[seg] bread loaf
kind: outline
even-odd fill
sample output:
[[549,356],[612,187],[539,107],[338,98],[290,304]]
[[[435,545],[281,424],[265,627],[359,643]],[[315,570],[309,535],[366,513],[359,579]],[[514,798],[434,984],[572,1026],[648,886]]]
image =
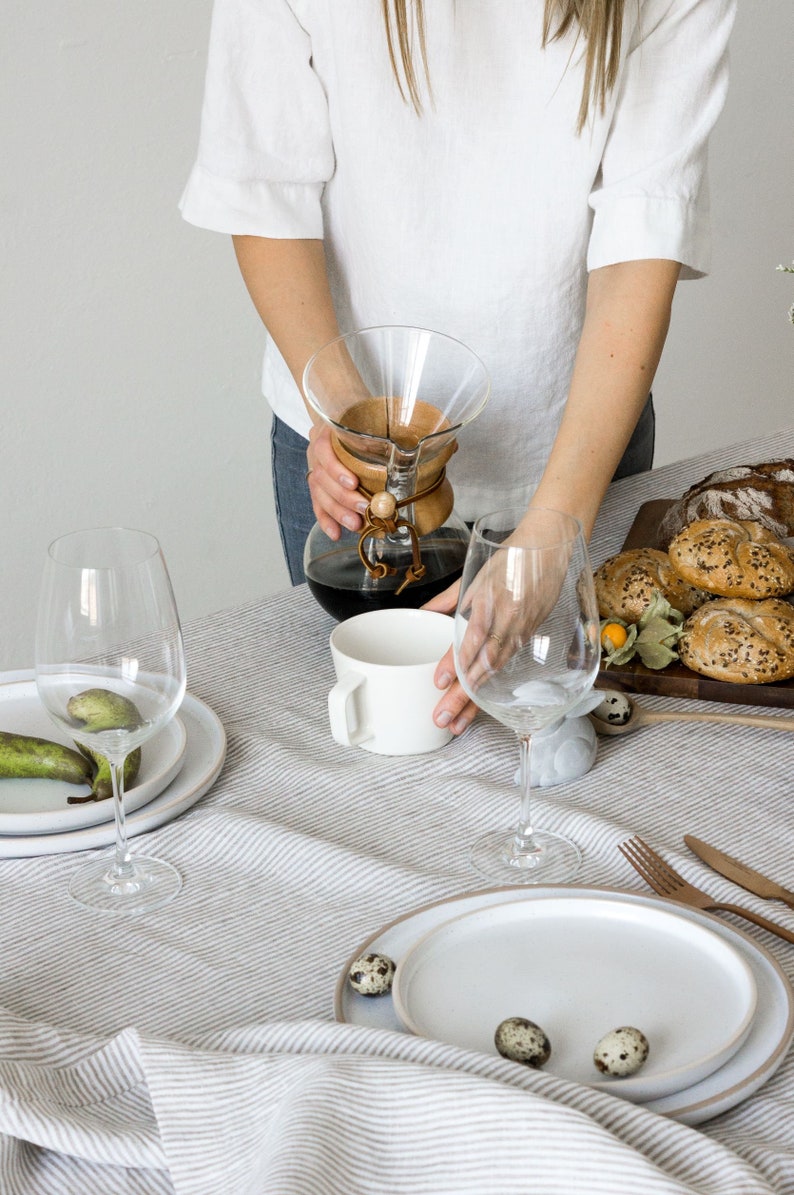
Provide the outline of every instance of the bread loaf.
[[794,550],[781,543],[774,534],[758,522],[721,519],[705,519],[692,522],[675,536],[668,548],[669,559],[676,572],[686,581],[719,596],[733,596],[756,600],[782,596],[794,591]]
[[794,607],[782,600],[775,598],[759,601],[736,598],[718,598],[697,609],[686,621],[677,648],[682,663],[695,672],[719,680],[739,684],[759,684],[784,681],[794,677]]
[[705,518],[724,518],[759,522],[780,538],[794,536],[794,459],[784,460],[730,468],[714,472],[688,489],[681,498],[668,509],[660,525],[658,542],[664,548],[688,523]]
[[686,582],[673,568],[666,552],[650,548],[636,548],[622,551],[604,562],[594,573],[595,587],[601,618],[617,618],[628,623],[636,623],[651,602],[655,591],[659,591],[672,607],[687,615],[710,598],[711,594]]

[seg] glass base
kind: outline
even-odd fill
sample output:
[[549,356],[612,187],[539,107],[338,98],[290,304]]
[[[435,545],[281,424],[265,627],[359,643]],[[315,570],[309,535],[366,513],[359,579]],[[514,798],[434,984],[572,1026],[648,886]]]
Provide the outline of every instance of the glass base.
[[504,885],[529,884],[551,884],[567,882],[577,873],[581,862],[581,853],[575,844],[563,836],[546,831],[533,831],[533,840],[537,848],[534,852],[516,854],[515,830],[500,830],[490,832],[478,839],[472,847],[470,857],[474,868],[483,875]]
[[182,885],[181,876],[171,864],[155,858],[136,856],[132,858],[130,871],[121,878],[114,872],[114,858],[106,856],[84,865],[73,876],[69,886],[69,894],[82,906],[99,912],[135,915],[158,909],[169,903],[180,892]]

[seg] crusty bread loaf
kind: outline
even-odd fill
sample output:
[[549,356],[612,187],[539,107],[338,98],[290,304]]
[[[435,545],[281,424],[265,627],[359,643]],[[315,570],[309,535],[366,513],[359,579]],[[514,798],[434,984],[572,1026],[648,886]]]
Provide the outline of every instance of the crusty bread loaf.
[[794,677],[794,608],[788,602],[775,598],[759,601],[736,598],[718,598],[697,609],[686,621],[677,648],[682,663],[695,672],[719,680],[739,684],[759,684],[784,681]]
[[617,618],[628,623],[636,623],[652,600],[655,591],[659,591],[672,607],[687,615],[710,598],[711,594],[688,583],[673,569],[667,553],[651,548],[626,549],[606,561],[594,572],[595,587],[601,618]]
[[734,467],[714,472],[688,489],[681,498],[668,509],[659,527],[658,542],[665,549],[674,536],[691,522],[705,518],[725,518],[760,522],[780,538],[794,536],[794,459]]
[[719,596],[735,596],[754,600],[783,596],[794,591],[794,550],[781,543],[774,534],[758,522],[721,519],[703,519],[692,522],[674,537],[668,548],[669,559],[676,572],[686,581]]

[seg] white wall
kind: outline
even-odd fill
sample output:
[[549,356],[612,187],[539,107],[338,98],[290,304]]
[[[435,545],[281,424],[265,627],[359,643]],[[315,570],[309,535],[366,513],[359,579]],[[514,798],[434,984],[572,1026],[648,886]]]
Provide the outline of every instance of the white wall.
[[[43,555],[50,538],[79,526],[120,522],[151,529],[163,542],[184,619],[286,587],[269,485],[268,416],[258,388],[260,332],[225,238],[184,225],[175,206],[194,155],[211,3],[207,0],[31,0],[6,7],[0,76],[3,172],[0,181],[0,240],[3,262],[2,378],[4,391],[0,461],[3,509],[0,563],[0,670],[32,663],[34,605]],[[794,332],[785,315],[794,298],[794,277],[774,273],[778,262],[794,258],[794,157],[791,152],[791,47],[794,41],[793,0],[742,0],[733,48],[733,87],[713,152],[715,258],[712,278],[681,287],[670,341],[656,387],[659,416],[657,464],[791,424]]]
[[732,45],[731,85],[725,109],[711,141],[711,187],[713,224],[713,266],[708,278],[679,285],[670,333],[654,389],[657,399],[657,464],[662,464],[794,424],[794,330],[786,315],[794,300],[794,276],[775,272],[777,264],[791,264],[794,254],[794,164],[792,52],[794,48],[794,2],[790,0],[740,0]]
[[270,511],[268,414],[259,391],[260,328],[238,274],[228,239],[199,231],[183,223],[176,206],[195,152],[210,7],[209,0],[36,0],[15,7],[3,42],[8,61],[2,64],[3,171],[0,213],[5,262],[4,420],[0,463],[5,511],[0,562],[0,668],[32,662],[32,614],[43,555],[52,536],[81,526],[120,522],[151,529],[162,541],[184,619],[288,584]]

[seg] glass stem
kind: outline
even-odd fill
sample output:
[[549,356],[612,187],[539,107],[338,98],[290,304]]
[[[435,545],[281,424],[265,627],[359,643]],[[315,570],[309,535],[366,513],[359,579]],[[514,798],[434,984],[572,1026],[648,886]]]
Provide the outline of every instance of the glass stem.
[[531,812],[531,770],[530,766],[531,750],[531,734],[519,734],[520,760],[520,806],[519,821],[514,840],[513,853],[523,855],[535,854],[539,852],[540,848],[534,839]]
[[120,762],[113,760],[109,761],[110,765],[116,832],[113,873],[116,878],[126,878],[131,875],[133,868],[128,848],[124,804],[124,767],[127,757],[123,757]]

